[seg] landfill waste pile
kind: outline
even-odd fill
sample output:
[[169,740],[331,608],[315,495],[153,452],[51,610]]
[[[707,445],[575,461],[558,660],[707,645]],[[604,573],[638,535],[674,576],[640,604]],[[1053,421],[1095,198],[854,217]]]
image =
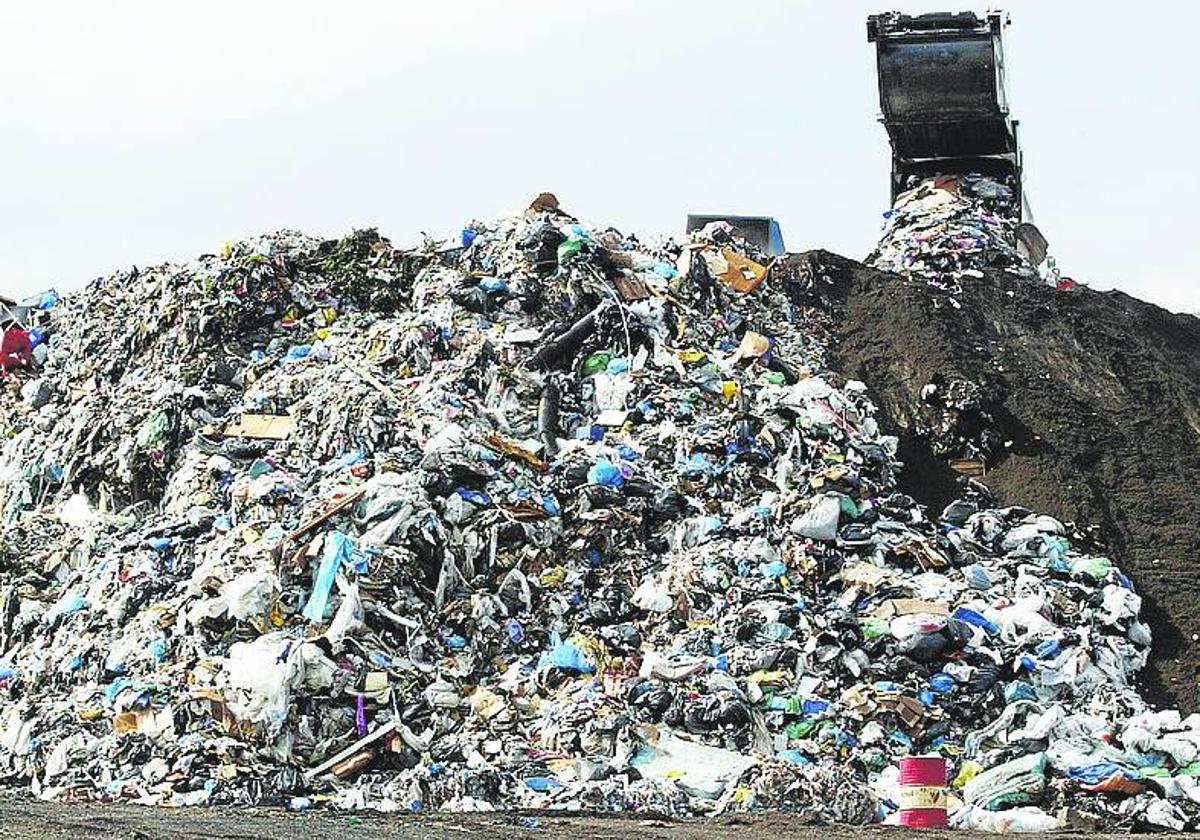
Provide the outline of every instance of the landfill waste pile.
[[941,175],[916,181],[909,189],[897,196],[892,208],[884,213],[885,223],[878,246],[868,259],[868,263],[879,269],[912,275],[940,289],[955,290],[964,278],[979,277],[983,268],[1009,268],[1033,275],[1035,270],[1017,248],[1017,229],[1020,222],[1019,203],[1012,186],[981,174]]
[[901,465],[865,386],[828,369],[830,319],[819,278],[803,260],[770,260],[720,222],[681,242],[649,243],[611,228],[583,226],[543,195],[526,214],[464,229],[460,248],[397,250],[370,230],[329,242],[285,232],[237,243],[190,263],[119,273],[65,298],[48,312],[45,361],[35,376],[0,390],[5,439],[0,457],[0,778],[50,800],[124,800],[161,805],[276,803],[390,810],[558,808],[698,815],[780,808],[817,822],[867,823],[895,818],[898,757],[939,752],[951,761],[957,824],[974,828],[1195,827],[1200,816],[1200,716],[1150,710],[1131,684],[1152,646],[1132,581],[1075,526],[1020,507],[997,508],[986,485],[964,477],[959,499],[939,511],[895,490]]

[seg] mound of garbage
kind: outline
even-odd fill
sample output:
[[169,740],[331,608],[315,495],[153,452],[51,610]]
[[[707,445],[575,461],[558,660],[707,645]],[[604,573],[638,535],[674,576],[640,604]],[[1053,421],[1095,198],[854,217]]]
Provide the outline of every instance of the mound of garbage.
[[769,259],[725,224],[714,224],[685,241],[645,242],[614,229],[582,226],[544,195],[524,215],[469,226],[454,247],[399,251],[370,230],[329,242],[285,232],[227,246],[219,255],[107,277],[48,309],[42,368],[0,391],[5,437],[0,455],[0,775],[49,799],[125,800],[165,805],[266,802],[385,809],[565,808],[686,814],[785,808],[814,821],[875,822],[896,812],[899,756],[939,753],[951,760],[959,825],[1011,825],[1041,829],[1066,822],[1192,828],[1200,816],[1200,716],[1150,710],[1132,684],[1152,645],[1135,586],[1081,528],[1018,506],[998,507],[985,484],[963,477],[958,498],[942,511],[898,491],[897,439],[881,430],[867,386],[829,369],[831,314],[819,260]]

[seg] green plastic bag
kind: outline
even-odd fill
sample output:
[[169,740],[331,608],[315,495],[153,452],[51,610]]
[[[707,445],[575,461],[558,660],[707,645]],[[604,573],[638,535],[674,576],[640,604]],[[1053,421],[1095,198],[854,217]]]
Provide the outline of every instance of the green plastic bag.
[[865,640],[870,640],[890,635],[890,626],[888,620],[873,617],[860,620],[860,625]]
[[612,354],[606,351],[602,351],[593,354],[586,359],[582,367],[582,371],[585,376],[590,376],[596,374],[605,370],[612,358]]
[[1080,557],[1071,564],[1071,572],[1076,575],[1085,574],[1097,580],[1105,579],[1113,568],[1112,561],[1105,557]]
[[169,426],[169,418],[166,412],[158,411],[145,420],[137,434],[136,441],[139,449],[149,449],[158,446],[164,439]]
[[560,267],[568,263],[585,249],[588,240],[576,236],[572,236],[559,244],[557,251],[557,258]]

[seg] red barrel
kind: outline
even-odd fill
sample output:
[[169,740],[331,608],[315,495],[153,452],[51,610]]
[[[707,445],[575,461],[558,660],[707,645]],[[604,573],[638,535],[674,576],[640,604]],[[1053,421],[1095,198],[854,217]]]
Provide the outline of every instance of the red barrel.
[[946,779],[947,772],[945,759],[939,756],[905,757],[899,760],[900,808],[899,821],[902,826],[932,828],[947,826],[947,802]]

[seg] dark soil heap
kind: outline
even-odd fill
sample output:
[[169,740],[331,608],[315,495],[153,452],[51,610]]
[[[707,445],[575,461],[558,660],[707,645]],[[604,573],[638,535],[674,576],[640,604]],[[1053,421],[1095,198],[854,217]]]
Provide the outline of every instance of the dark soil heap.
[[973,447],[987,455],[986,483],[1001,504],[1027,506],[1079,524],[1096,525],[1115,560],[1130,574],[1144,600],[1143,615],[1154,631],[1153,660],[1142,676],[1147,701],[1196,711],[1200,667],[1200,573],[1200,318],[1172,313],[1119,292],[1099,292],[1083,287],[1064,292],[997,270],[963,280],[961,293],[949,294],[820,250],[801,256],[834,310],[835,366],[848,377],[864,380],[881,404],[881,422],[901,436],[902,488],[933,507],[954,499],[957,476],[946,462]]

